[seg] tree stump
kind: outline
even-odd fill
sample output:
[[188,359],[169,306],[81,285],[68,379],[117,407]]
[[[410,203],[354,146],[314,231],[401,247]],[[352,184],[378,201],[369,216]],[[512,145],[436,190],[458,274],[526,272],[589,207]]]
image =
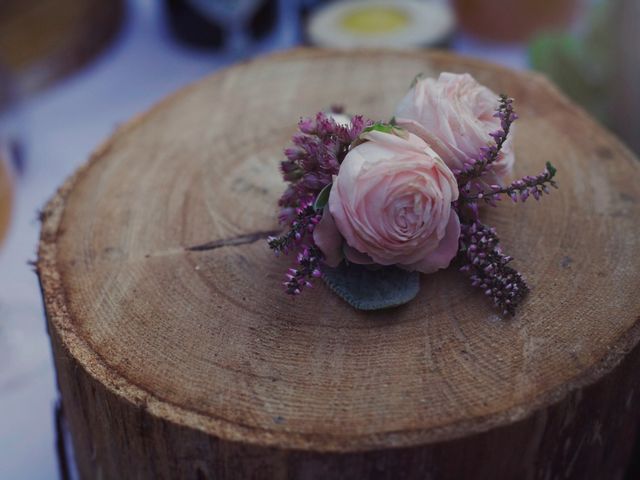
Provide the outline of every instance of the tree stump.
[[[301,49],[239,65],[214,75],[174,95],[120,129],[54,197],[44,210],[38,265],[60,388],[82,478],[121,478],[482,479],[621,478],[629,462],[639,420],[640,316],[640,165],[634,155],[541,77],[443,53],[366,51],[353,53]],[[296,299],[284,295],[280,285],[288,263],[270,253],[264,238],[277,228],[276,202],[284,187],[277,165],[299,118],[339,102],[372,118],[387,119],[417,72],[435,75],[442,71],[469,72],[493,89],[514,96],[520,118],[515,138],[516,174],[538,173],[548,159],[557,166],[560,189],[537,204],[503,205],[484,213],[533,289],[515,319],[499,319],[485,299],[453,268],[425,277],[417,299],[401,308],[367,313],[355,311],[322,284]]]

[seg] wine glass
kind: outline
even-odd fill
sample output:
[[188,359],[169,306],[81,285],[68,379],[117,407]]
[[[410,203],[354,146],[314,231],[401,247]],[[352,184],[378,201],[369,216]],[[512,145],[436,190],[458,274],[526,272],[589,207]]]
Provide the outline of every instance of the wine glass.
[[262,2],[259,0],[187,0],[190,4],[210,20],[218,24],[225,30],[228,41],[228,49],[232,58],[239,58],[247,54],[249,43],[247,32],[248,23],[251,17],[256,11]]

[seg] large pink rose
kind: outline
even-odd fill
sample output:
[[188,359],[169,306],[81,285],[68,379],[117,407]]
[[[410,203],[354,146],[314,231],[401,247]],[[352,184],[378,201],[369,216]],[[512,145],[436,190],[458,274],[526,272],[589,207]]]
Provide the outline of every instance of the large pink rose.
[[[425,140],[440,156],[452,170],[460,169],[473,158],[478,156],[481,148],[491,141],[489,134],[500,129],[500,120],[494,116],[498,101],[498,95],[486,87],[480,84],[469,74],[442,73],[437,80],[432,78],[419,79],[398,105],[395,115],[397,124]],[[503,147],[498,160],[493,164],[493,168],[483,178],[484,183],[504,185],[506,178],[510,175],[514,161],[514,156],[511,140],[507,140]]]
[[404,131],[406,139],[388,132],[372,131],[360,136],[365,141],[348,152],[338,174],[334,177],[328,205],[324,210],[323,218],[314,231],[314,241],[324,254],[328,266],[337,266],[344,257],[354,263],[365,264],[396,265],[403,268],[428,273],[447,267],[457,252],[460,227],[458,218],[450,203],[458,198],[458,189],[455,177],[439,156],[423,140]]

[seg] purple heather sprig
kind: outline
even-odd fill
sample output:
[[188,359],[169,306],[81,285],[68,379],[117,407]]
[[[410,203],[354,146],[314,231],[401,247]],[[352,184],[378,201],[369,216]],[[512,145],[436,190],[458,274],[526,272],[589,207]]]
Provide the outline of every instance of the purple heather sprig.
[[[268,242],[269,246],[276,254],[293,252],[297,252],[297,266],[289,269],[284,283],[286,292],[290,294],[299,294],[306,287],[311,287],[311,279],[321,275],[320,266],[323,256],[310,238],[323,213],[314,207],[314,202],[319,193],[332,182],[332,176],[338,173],[340,165],[350,146],[371,122],[358,115],[353,117],[348,125],[339,124],[327,114],[320,112],[313,118],[302,118],[298,124],[299,131],[292,138],[293,145],[285,150],[286,159],[281,164],[281,170],[284,180],[290,184],[279,201],[280,208],[279,223],[289,226],[289,231],[278,237],[269,237]],[[338,113],[335,107],[334,112]]]
[[514,201],[524,202],[532,195],[537,201],[543,193],[549,193],[549,186],[558,187],[554,179],[557,170],[548,161],[545,169],[538,177],[527,176],[513,182],[508,186],[492,185],[487,189],[483,189],[481,183],[472,181],[483,175],[498,158],[511,130],[512,123],[518,118],[513,109],[513,100],[505,95],[500,95],[500,103],[495,115],[501,121],[501,129],[489,134],[495,142],[481,149],[479,157],[468,163],[466,168],[458,172],[454,172],[458,181],[460,194],[459,199],[454,205],[461,221],[461,232],[459,243],[458,261],[462,264],[461,270],[470,276],[472,286],[481,288],[503,315],[514,315],[516,308],[528,292],[529,288],[520,273],[507,265],[513,258],[503,254],[495,230],[484,225],[479,220],[479,202],[495,207],[504,194]]
[[286,254],[292,251],[297,251],[297,267],[289,267],[284,284],[286,293],[297,295],[306,287],[311,287],[311,278],[320,276],[320,263],[323,257],[322,253],[309,238],[322,216],[314,207],[314,199],[306,199],[301,206],[295,209],[296,214],[287,232],[279,237],[271,236],[267,239],[269,247],[278,255],[282,253]]
[[538,201],[543,194],[550,194],[549,186],[558,188],[556,183],[553,179],[556,173],[555,167],[549,162],[547,162],[545,169],[542,173],[537,176],[526,176],[513,182],[508,187],[502,187],[498,185],[491,185],[490,190],[480,192],[474,195],[471,194],[468,186],[462,201],[467,202],[483,201],[492,206],[496,206],[495,202],[500,200],[504,194],[514,202],[520,201],[524,203],[531,195]]
[[293,146],[285,149],[286,160],[281,163],[281,170],[285,181],[289,182],[289,186],[282,196],[279,203],[282,208],[296,208],[304,200],[309,197],[314,197],[328,184],[332,182],[332,176],[338,173],[340,165],[351,144],[371,122],[358,115],[354,116],[348,125],[339,124],[325,113],[320,112],[313,118],[302,118],[298,125],[299,132],[294,135],[292,139]]
[[500,103],[493,117],[500,118],[501,129],[488,134],[494,139],[494,143],[481,148],[478,156],[467,163],[466,167],[461,170],[453,171],[460,187],[463,187],[471,181],[482,176],[487,170],[499,157],[500,152],[506,141],[511,130],[511,126],[518,117],[513,108],[513,99],[501,93],[499,99]]
[[285,288],[286,293],[294,295],[300,294],[304,288],[311,288],[312,284],[310,280],[321,276],[320,264],[323,257],[322,252],[314,245],[309,246],[305,245],[297,255],[297,266],[289,269],[286,275],[286,280],[283,284]]
[[315,227],[319,222],[322,216],[314,207],[314,199],[310,198],[303,201],[302,205],[295,209],[295,216],[290,225],[290,229],[285,233],[278,237],[272,236],[268,237],[267,241],[270,248],[278,255],[282,253],[288,254],[290,251],[300,249],[306,239],[307,241],[307,236],[312,234]]
[[459,256],[463,264],[460,270],[468,275],[473,286],[482,289],[486,295],[492,299],[494,304],[504,316],[515,314],[516,307],[528,292],[529,288],[520,273],[507,265],[513,258],[502,253],[495,229],[486,226],[475,219],[468,223],[462,223],[459,244]]

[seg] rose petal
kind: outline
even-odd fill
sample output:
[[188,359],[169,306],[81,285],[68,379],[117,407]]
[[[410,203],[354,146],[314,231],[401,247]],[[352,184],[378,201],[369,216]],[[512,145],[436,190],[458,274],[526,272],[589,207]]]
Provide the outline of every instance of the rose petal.
[[464,162],[460,158],[465,155],[460,151],[451,147],[450,143],[444,142],[437,136],[431,133],[427,130],[418,122],[412,119],[400,117],[396,117],[396,124],[424,140],[442,159],[450,159],[446,163],[450,169],[460,169],[464,166]]
[[345,243],[343,248],[344,254],[347,260],[355,264],[370,265],[375,263],[371,257],[359,251]]
[[315,228],[313,234],[313,238],[316,245],[322,252],[325,257],[324,262],[331,267],[337,267],[343,258],[342,248],[343,238],[340,233],[330,212],[329,208],[324,208],[322,218]]
[[411,265],[399,265],[400,267],[411,271],[416,270],[426,274],[435,272],[436,270],[447,268],[457,253],[460,233],[460,226],[459,219],[456,213],[452,209],[446,229],[444,238],[440,242],[437,248],[426,255],[424,259]]

